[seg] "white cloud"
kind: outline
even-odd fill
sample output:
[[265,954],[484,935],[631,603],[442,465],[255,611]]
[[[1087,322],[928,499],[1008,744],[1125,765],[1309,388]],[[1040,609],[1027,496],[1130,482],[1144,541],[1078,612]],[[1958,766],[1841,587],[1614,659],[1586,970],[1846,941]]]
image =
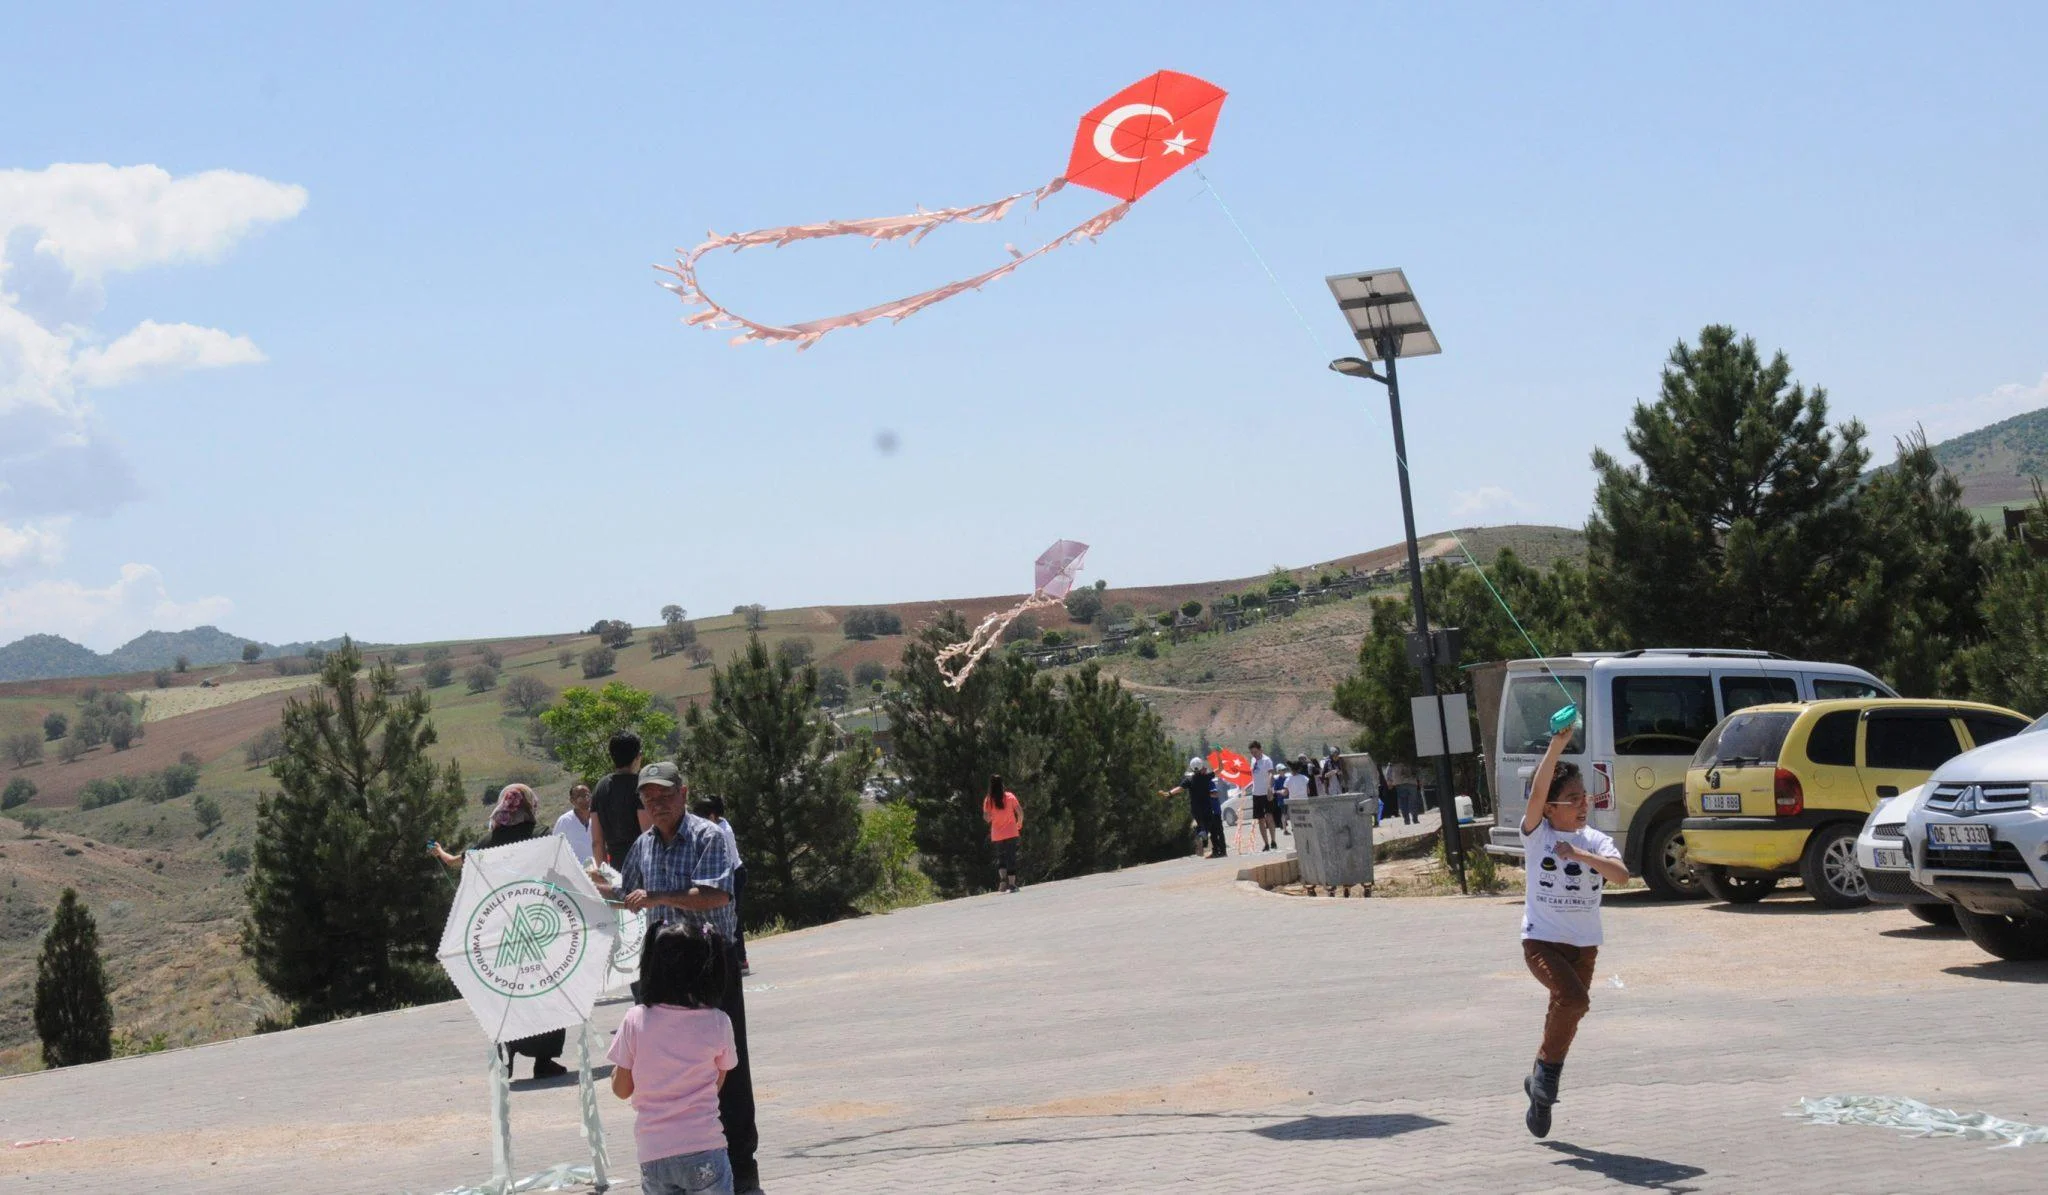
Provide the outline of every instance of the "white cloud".
[[90,588],[71,580],[47,580],[0,591],[0,644],[33,633],[54,633],[99,651],[109,651],[148,629],[179,630],[220,621],[234,609],[231,600],[216,596],[185,602],[172,601],[160,572],[151,565],[132,563],[122,566],[120,579],[105,587]]
[[88,348],[77,355],[71,370],[80,385],[88,387],[115,386],[140,377],[183,369],[208,368],[265,361],[264,355],[250,339],[215,329],[185,323],[167,324],[146,320],[105,348]]
[[176,178],[159,166],[64,163],[37,170],[0,170],[0,243],[8,240],[17,228],[37,228],[36,251],[55,257],[73,273],[89,278],[186,260],[212,260],[257,226],[293,218],[307,205],[306,189],[234,171],[212,170]]
[[2035,384],[2008,383],[1986,393],[1948,401],[1880,413],[1865,421],[1871,433],[1869,444],[1877,461],[1890,460],[1892,441],[1905,437],[1917,426],[1924,429],[1930,443],[1936,443],[2048,405],[2048,373]]
[[31,521],[15,526],[0,521],[0,572],[29,566],[53,564],[61,558],[64,545],[64,533],[68,520],[59,518],[40,522]]
[[1493,513],[1510,513],[1522,510],[1525,505],[1509,490],[1501,486],[1485,485],[1473,490],[1454,492],[1452,514],[1454,518]]
[[[131,466],[111,439],[85,393],[175,371],[260,362],[265,356],[251,340],[219,329],[147,319],[108,344],[88,325],[103,301],[102,275],[183,261],[213,259],[258,226],[295,216],[306,203],[305,189],[226,170],[175,177],[160,167],[63,164],[40,170],[0,170],[0,518],[53,520],[75,515],[105,515],[139,493]],[[22,528],[0,541],[0,560],[45,561],[56,551],[56,533]]]

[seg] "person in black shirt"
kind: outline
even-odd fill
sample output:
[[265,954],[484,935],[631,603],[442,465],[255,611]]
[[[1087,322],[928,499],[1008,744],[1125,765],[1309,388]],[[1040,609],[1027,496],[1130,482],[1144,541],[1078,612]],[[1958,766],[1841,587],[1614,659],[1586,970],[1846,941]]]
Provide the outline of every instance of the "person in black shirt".
[[1188,795],[1190,814],[1200,832],[1209,838],[1211,859],[1225,857],[1227,852],[1220,812],[1215,796],[1215,778],[1202,757],[1191,757],[1188,764],[1189,772],[1180,785],[1160,793],[1167,797],[1184,792]]
[[651,823],[639,796],[639,773],[641,765],[642,745],[639,736],[630,730],[622,730],[610,736],[608,751],[615,770],[599,782],[592,796],[592,844],[594,858],[617,869],[622,867],[628,850]]

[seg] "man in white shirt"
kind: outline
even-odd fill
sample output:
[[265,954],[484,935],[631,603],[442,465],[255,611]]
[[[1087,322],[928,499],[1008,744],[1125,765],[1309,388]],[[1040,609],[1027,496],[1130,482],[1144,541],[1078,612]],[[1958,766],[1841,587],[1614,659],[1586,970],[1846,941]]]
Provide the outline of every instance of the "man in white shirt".
[[568,840],[580,863],[587,866],[593,859],[591,820],[591,792],[587,786],[579,783],[572,788],[570,795],[571,808],[560,816],[553,825],[553,833]]
[[1275,763],[1272,758],[1264,754],[1261,742],[1254,741],[1249,744],[1251,767],[1251,789],[1254,815],[1260,829],[1263,849],[1269,851],[1277,849],[1272,789]]

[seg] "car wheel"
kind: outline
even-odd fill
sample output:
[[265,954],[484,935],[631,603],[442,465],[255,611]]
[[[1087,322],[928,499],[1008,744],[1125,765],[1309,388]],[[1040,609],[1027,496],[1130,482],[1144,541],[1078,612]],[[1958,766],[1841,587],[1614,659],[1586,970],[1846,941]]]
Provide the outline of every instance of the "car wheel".
[[1914,904],[1908,906],[1909,911],[1917,918],[1932,926],[1954,927],[1958,924],[1955,907],[1945,904]]
[[1698,868],[1689,862],[1683,837],[1681,819],[1672,816],[1657,823],[1650,829],[1643,857],[1643,877],[1648,888],[1659,897],[1668,900],[1685,900],[1698,899],[1705,895]]
[[1958,923],[1968,939],[1985,951],[2001,959],[2013,961],[2032,961],[2048,959],[2048,920],[1976,913],[1959,907],[1955,912]]
[[1759,902],[1777,887],[1779,881],[1773,877],[1752,878],[1732,876],[1725,867],[1711,865],[1696,869],[1706,892],[1715,899],[1730,904],[1743,905]]
[[1836,909],[1856,908],[1869,904],[1869,887],[1855,856],[1856,825],[1838,824],[1820,828],[1810,838],[1801,862],[1801,877],[1809,895],[1825,907]]

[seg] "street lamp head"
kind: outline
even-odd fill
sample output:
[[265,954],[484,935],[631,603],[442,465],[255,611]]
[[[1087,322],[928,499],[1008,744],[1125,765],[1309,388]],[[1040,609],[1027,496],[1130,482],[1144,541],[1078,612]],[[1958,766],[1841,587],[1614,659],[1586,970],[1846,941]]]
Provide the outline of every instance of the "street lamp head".
[[1325,280],[1368,360],[1377,361],[1392,357],[1406,358],[1439,353],[1441,349],[1401,269],[1395,268],[1329,277]]
[[1347,357],[1334,360],[1329,363],[1329,369],[1347,376],[1378,380],[1380,376],[1374,370],[1367,360],[1355,357]]

